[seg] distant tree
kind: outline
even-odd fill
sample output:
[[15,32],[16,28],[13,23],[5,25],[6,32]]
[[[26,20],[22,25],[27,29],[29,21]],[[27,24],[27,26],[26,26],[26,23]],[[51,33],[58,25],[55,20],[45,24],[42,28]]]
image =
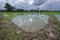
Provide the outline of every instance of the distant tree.
[[4,8],[6,8],[6,11],[13,11],[14,7],[13,7],[8,3],[6,3]]
[[34,11],[32,8],[30,11]]
[[36,10],[39,11],[39,8]]

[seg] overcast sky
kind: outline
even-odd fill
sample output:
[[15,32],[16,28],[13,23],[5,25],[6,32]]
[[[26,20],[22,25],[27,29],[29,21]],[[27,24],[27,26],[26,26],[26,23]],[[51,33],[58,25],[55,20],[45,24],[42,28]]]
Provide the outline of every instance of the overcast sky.
[[31,9],[35,9],[39,8],[41,10],[53,10],[51,11],[56,10],[58,10],[59,12],[60,8],[60,0],[0,0],[0,9],[4,9],[5,3],[7,2],[13,6],[19,9],[25,9],[30,10]]

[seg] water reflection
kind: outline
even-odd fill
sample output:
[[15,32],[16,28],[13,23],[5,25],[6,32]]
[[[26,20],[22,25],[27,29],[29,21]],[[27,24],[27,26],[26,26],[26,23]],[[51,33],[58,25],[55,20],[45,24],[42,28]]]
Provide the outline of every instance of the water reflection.
[[26,15],[19,15],[12,19],[12,22],[22,29],[28,32],[33,32],[38,30],[42,28],[43,28],[43,26],[47,23],[48,17],[47,15],[37,14],[28,14]]

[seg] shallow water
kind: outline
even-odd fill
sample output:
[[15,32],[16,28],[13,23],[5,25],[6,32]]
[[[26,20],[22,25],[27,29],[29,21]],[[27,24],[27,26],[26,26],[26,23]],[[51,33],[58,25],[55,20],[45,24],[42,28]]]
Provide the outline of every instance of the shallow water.
[[59,21],[60,21],[60,13],[59,15],[57,14],[56,16]]
[[[37,31],[42,28],[43,28],[46,23],[47,25],[47,23],[49,16],[40,14],[32,14],[22,15],[14,14],[15,17],[12,19],[12,22],[20,28],[28,32],[33,32]],[[58,15],[55,15],[60,22],[60,15],[56,14]],[[2,14],[6,17],[8,17],[8,15],[6,14]]]
[[19,27],[25,31],[29,32],[33,32],[37,31],[42,28],[43,28],[43,26],[47,23],[48,17],[47,15],[37,14],[29,14],[25,15],[19,15],[12,19],[12,22]]
[[8,17],[8,14],[2,14],[6,17]]

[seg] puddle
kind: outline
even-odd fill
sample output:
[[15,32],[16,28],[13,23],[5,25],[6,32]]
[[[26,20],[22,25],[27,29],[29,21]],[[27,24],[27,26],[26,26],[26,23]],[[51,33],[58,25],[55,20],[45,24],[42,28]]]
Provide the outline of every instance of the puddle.
[[56,16],[59,21],[60,21],[60,13],[59,15],[57,14]]
[[16,13],[12,15],[17,16],[19,15]]
[[19,15],[12,19],[12,22],[16,25],[22,29],[27,32],[33,32],[37,31],[42,28],[43,28],[46,23],[47,23],[48,17],[47,15],[37,14],[29,14],[25,15]]
[[2,14],[6,17],[8,17],[8,14]]

